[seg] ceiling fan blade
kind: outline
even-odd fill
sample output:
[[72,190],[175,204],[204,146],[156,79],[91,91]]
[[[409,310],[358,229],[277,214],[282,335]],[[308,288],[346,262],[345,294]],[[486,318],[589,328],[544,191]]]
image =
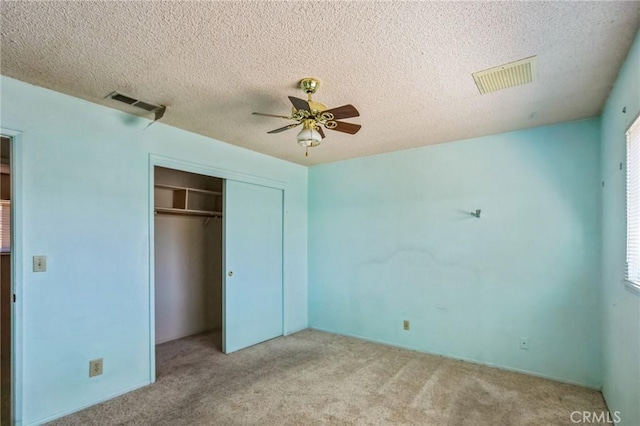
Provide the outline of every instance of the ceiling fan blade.
[[310,112],[311,110],[309,106],[308,102],[302,99],[290,96],[288,98],[294,106],[296,110],[305,110]]
[[360,130],[361,126],[362,125],[344,122],[336,121],[334,122],[338,125],[334,128],[330,130],[333,130],[351,134],[355,134]]
[[316,127],[316,128],[318,132],[324,140],[325,136],[325,135],[321,127],[319,126]]
[[266,133],[272,134],[275,133],[279,133],[286,130],[293,128],[301,124],[302,123],[294,123],[296,124],[292,124],[273,130]]
[[335,120],[347,118],[358,117],[359,113],[357,109],[351,104],[347,104],[342,106],[323,111],[323,113],[329,113],[333,114]]
[[262,113],[254,112],[251,114],[256,115],[270,117],[280,118],[287,119],[293,119],[292,117],[277,115]]

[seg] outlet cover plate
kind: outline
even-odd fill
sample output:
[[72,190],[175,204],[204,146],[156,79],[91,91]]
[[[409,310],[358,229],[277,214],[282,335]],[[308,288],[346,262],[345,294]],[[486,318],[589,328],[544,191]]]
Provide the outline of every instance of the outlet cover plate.
[[520,349],[525,350],[529,350],[529,343],[528,338],[524,337],[520,337]]
[[104,359],[100,358],[99,359],[95,359],[90,361],[90,368],[89,377],[93,377],[97,376],[102,375],[103,371],[103,360]]

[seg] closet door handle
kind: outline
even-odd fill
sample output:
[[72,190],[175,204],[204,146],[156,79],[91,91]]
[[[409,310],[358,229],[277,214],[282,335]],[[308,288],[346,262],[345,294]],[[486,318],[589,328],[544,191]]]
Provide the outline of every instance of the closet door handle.
[[233,271],[229,271],[228,274],[229,277],[232,277],[233,275]]

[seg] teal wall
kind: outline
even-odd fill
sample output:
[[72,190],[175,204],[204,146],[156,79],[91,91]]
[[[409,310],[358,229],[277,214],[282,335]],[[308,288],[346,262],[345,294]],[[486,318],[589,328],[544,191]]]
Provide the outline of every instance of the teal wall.
[[[605,183],[602,198],[602,237],[603,241],[602,258],[602,296],[604,309],[603,322],[603,366],[604,378],[603,393],[611,411],[620,411],[621,424],[632,426],[640,425],[640,293],[630,289],[623,284],[626,257],[625,182],[625,167],[620,168],[620,163],[626,164],[626,145],[625,132],[640,112],[640,33],[639,33],[620,73],[602,115],[602,179]],[[626,106],[626,113],[621,112]]]
[[[591,119],[369,157],[313,167],[309,172],[309,327],[497,366],[594,387],[601,386],[600,292],[599,281],[600,240],[599,119]],[[528,337],[530,350],[519,349],[519,337]],[[411,320],[411,331],[402,331],[402,320]],[[483,209],[480,220],[468,214],[476,209]]]
[[[1,77],[1,127],[23,132],[15,173],[21,179],[23,242],[21,253],[24,262],[21,300],[23,328],[22,363],[25,367],[20,395],[24,409],[18,414],[25,425],[35,424],[149,383],[150,377],[149,338],[149,285],[150,267],[149,228],[149,155],[154,154],[285,183],[284,301],[286,332],[295,331],[307,327],[307,168],[157,123],[145,130],[147,122],[117,111],[8,78]],[[92,379],[88,377],[89,359],[104,357],[104,376]],[[47,273],[31,273],[32,255],[48,255]]]

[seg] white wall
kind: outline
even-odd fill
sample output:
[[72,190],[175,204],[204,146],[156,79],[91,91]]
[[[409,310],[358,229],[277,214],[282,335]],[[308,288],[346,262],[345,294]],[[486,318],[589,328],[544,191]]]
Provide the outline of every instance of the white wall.
[[221,327],[222,297],[222,220],[213,218],[204,228],[205,218],[189,216],[167,215],[157,215],[155,222],[155,307],[156,343],[160,343]]
[[[156,344],[214,329],[220,329],[222,325],[222,219],[168,214],[155,214],[155,320]],[[223,180],[164,168],[155,167],[155,183],[184,187],[214,190],[222,192]],[[157,188],[155,200],[157,205],[169,205],[172,201],[172,191]],[[218,195],[218,199],[221,211],[222,203],[222,195]]]
[[[303,167],[159,123],[147,128],[149,122],[118,111],[5,77],[0,77],[1,127],[23,132],[14,160],[14,170],[22,201],[17,207],[22,223],[19,256],[23,258],[16,309],[21,310],[22,330],[19,360],[24,366],[18,397],[23,405],[17,415],[24,425],[38,424],[150,383],[151,373],[151,290],[150,203],[150,155],[154,154],[194,164],[280,182],[285,185],[284,210],[284,321],[286,333],[307,327],[307,169]],[[30,258],[35,255],[47,255],[47,273],[32,273]],[[96,378],[88,378],[89,360],[104,358],[104,374]]]

